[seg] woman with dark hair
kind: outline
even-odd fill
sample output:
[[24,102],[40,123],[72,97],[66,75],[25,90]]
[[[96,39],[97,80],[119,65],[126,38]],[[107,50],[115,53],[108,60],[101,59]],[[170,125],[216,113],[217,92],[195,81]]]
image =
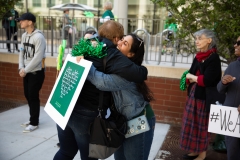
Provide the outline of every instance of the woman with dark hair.
[[[96,70],[95,66],[92,66],[88,75],[87,79],[95,85],[99,89],[105,91],[111,91],[113,98],[115,106],[118,112],[125,116],[129,120],[138,117],[145,114],[150,128],[150,130],[134,136],[126,138],[122,146],[115,152],[114,156],[116,160],[147,160],[149,155],[154,133],[155,119],[154,113],[149,103],[151,101],[154,99],[152,93],[148,87],[145,82],[139,83],[130,82],[123,78],[115,74],[105,74]],[[144,53],[144,44],[143,40],[134,34],[130,34],[123,37],[118,43],[117,48],[126,56],[137,65],[141,65],[143,61]]]
[[190,153],[183,155],[184,160],[185,159],[204,160],[206,157],[206,152],[208,148],[210,138],[210,134],[208,131],[208,126],[210,106],[212,102],[208,101],[215,95],[208,95],[205,89],[209,88],[216,89],[216,87],[221,78],[222,71],[221,70],[221,64],[219,56],[217,53],[216,44],[216,38],[215,33],[211,30],[203,29],[194,33],[195,41],[196,48],[199,50],[196,55],[194,59],[188,74],[186,75],[187,83],[188,83],[186,104],[185,109],[183,114],[181,134],[180,135],[180,145],[181,149],[190,152]]

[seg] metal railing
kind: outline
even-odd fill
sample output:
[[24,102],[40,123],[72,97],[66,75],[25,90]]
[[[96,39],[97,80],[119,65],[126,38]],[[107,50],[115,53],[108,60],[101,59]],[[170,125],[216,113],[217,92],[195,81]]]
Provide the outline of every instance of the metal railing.
[[[176,41],[171,49],[173,54],[168,54],[161,52],[164,45],[163,41],[165,41],[165,32],[169,30],[163,30],[164,21],[160,19],[153,19],[155,20],[147,19],[134,19],[128,18],[130,19],[117,19],[121,24],[121,21],[128,21],[129,23],[127,28],[124,29],[129,33],[133,32],[137,34],[144,40],[145,46],[145,55],[144,60],[146,64],[154,64],[158,65],[168,63],[174,67],[176,63],[181,64],[191,64],[193,59],[193,55],[190,55],[184,58],[182,55],[178,54],[176,48],[177,44]],[[46,53],[52,56],[58,56],[58,48],[62,41],[64,34],[64,29],[61,25],[62,17],[48,17],[39,16],[37,19],[36,27],[42,31],[46,39],[47,44]],[[73,44],[77,43],[77,42],[84,34],[87,30],[95,30],[96,32],[98,26],[100,25],[99,22],[92,18],[74,18],[74,25],[73,25],[76,29],[76,33],[72,35]],[[6,36],[5,29],[1,28],[0,31],[0,50],[6,49],[6,42],[10,42],[11,44],[11,49],[16,48],[12,46],[15,43],[20,43],[21,39],[21,35],[25,32],[23,29],[19,29],[17,35],[19,40],[15,41],[11,40],[10,41],[6,41]],[[65,51],[66,53],[70,53],[71,49],[67,48]],[[69,28],[73,26],[65,26]],[[154,28],[154,31],[151,29]]]

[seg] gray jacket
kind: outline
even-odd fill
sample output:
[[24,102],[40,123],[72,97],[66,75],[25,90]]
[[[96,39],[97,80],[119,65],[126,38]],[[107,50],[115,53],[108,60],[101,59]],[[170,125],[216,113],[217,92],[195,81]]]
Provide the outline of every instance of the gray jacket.
[[137,91],[137,88],[135,83],[134,82],[130,82],[119,76],[114,74],[105,74],[96,70],[96,69],[92,64],[92,66],[89,72],[87,79],[88,80],[92,83],[100,90],[107,91],[111,91],[114,100],[115,106],[120,113],[122,114],[129,120],[136,116],[140,114],[144,108],[148,103],[149,102],[145,101],[143,95]]
[[37,71],[42,70],[42,60],[46,58],[45,50],[46,48],[46,41],[43,34],[40,30],[36,29],[35,29],[33,33],[29,34],[27,32],[23,33],[21,41],[21,46],[19,56],[19,69],[24,68],[25,72],[26,73],[33,72]]
[[218,91],[221,93],[226,93],[226,97],[225,101],[223,105],[233,107],[238,107],[240,104],[240,71],[239,73],[240,65],[240,61],[237,60],[229,64],[229,65],[224,73],[224,75],[230,75],[236,78],[234,81],[225,85],[220,81],[217,86]]

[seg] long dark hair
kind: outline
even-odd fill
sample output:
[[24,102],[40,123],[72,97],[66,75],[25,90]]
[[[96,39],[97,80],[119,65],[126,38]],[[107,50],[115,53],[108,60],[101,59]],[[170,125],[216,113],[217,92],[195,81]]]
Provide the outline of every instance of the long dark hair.
[[[127,34],[132,37],[133,41],[132,45],[131,46],[130,52],[134,53],[134,56],[130,58],[128,58],[136,64],[140,66],[142,64],[144,56],[145,49],[144,47],[144,43],[142,39],[135,34]],[[148,87],[145,82],[141,82],[143,83],[136,83],[137,88],[138,92],[140,92],[143,96],[145,100],[149,102],[153,100],[154,100],[153,93]]]

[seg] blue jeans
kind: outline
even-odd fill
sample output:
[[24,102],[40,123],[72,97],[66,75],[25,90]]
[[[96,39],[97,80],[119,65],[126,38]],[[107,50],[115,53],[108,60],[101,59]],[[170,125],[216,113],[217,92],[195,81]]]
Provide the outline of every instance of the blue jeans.
[[60,148],[58,152],[54,155],[54,160],[70,160],[74,159],[74,158],[77,153],[79,149],[80,152],[80,156],[81,160],[96,160],[98,159],[88,157],[89,151],[89,139],[90,137],[88,132],[89,128],[89,126],[94,120],[94,119],[98,114],[98,112],[92,111],[81,107],[76,113],[74,110],[71,116],[65,129],[66,130],[62,130],[57,124],[58,135],[60,144]]
[[148,160],[148,158],[151,147],[154,134],[155,122],[155,117],[151,117],[153,118],[148,118],[148,122],[150,127],[150,130],[146,132],[136,135],[132,137],[128,138],[125,139],[123,144],[114,154],[114,156],[115,160]]

